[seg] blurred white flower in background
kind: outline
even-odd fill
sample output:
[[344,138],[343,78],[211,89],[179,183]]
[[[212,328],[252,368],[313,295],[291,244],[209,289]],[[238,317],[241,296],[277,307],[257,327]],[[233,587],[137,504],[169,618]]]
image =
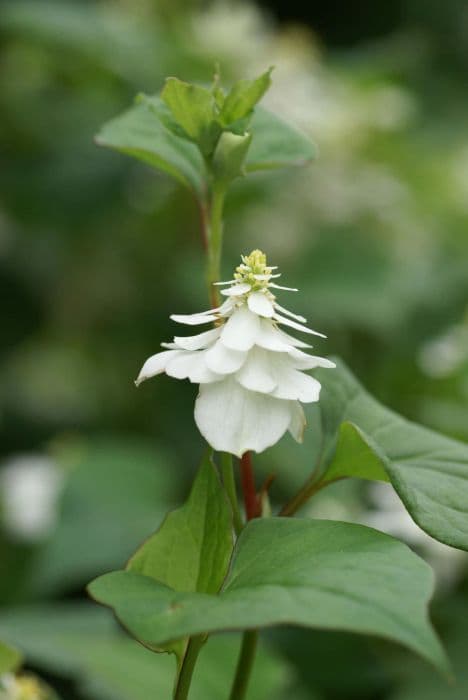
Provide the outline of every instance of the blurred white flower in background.
[[463,365],[468,364],[468,310],[464,321],[451,327],[442,335],[429,341],[423,345],[419,354],[419,363],[421,368],[428,376],[436,378],[442,378],[450,376],[459,370]]
[[61,470],[53,461],[46,457],[32,454],[13,457],[4,464],[0,471],[0,487],[1,517],[6,530],[13,536],[18,539],[29,542],[34,542],[45,538],[54,528],[58,514],[58,504],[64,481],[64,476]]
[[334,368],[334,363],[324,358],[310,355],[300,349],[312,347],[290,335],[279,327],[283,326],[314,335],[325,337],[304,325],[306,319],[293,313],[279,305],[272,290],[298,291],[277,284],[273,280],[281,276],[273,272],[276,268],[266,266],[266,256],[256,249],[248,256],[242,256],[242,264],[236,268],[233,280],[219,284],[228,286],[221,293],[228,298],[219,308],[186,316],[171,315],[176,322],[192,325],[201,325],[213,322],[217,325],[211,330],[189,337],[175,337],[173,343],[161,343],[167,350],[150,357],[145,363],[137,380],[137,385],[146,379],[164,372],[170,376],[200,384],[200,390],[195,406],[195,420],[200,431],[210,445],[216,450],[228,452],[240,457],[249,450],[260,452],[277,442],[288,429],[297,442],[302,442],[305,419],[301,403],[318,402],[321,386],[319,381],[303,372],[318,367]]

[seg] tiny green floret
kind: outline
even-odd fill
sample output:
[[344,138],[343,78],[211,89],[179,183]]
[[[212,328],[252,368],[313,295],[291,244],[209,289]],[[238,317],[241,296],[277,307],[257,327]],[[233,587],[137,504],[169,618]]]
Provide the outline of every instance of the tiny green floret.
[[249,255],[241,255],[242,263],[235,269],[234,278],[238,283],[247,284],[251,286],[251,291],[267,290],[273,273],[274,268],[268,267],[265,253],[258,249],[254,249]]

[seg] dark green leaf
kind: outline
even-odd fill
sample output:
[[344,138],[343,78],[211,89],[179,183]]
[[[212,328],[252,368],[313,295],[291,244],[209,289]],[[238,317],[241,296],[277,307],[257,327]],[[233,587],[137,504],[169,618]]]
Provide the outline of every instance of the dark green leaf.
[[429,623],[426,606],[432,590],[432,573],[428,566],[403,544],[388,536],[363,526],[337,522],[270,518],[250,522],[238,540],[228,576],[220,594],[179,593],[145,576],[131,572],[115,572],[99,578],[90,585],[91,594],[99,601],[112,607],[122,622],[135,636],[149,644],[154,645],[205,632],[262,627],[283,624],[339,629],[385,637],[404,644],[446,672],[447,663],[444,653]]
[[381,405],[365,391],[343,364],[339,362],[337,370],[317,372],[323,387],[320,403],[326,453],[328,457],[326,469],[322,478],[326,481],[346,476],[354,476],[367,479],[390,480],[415,522],[433,537],[446,544],[468,550],[468,446],[410,422]]

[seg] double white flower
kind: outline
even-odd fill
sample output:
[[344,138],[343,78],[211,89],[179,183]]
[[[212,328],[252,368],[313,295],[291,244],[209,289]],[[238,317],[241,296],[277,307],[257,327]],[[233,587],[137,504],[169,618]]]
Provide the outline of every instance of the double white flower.
[[171,315],[175,322],[190,325],[215,324],[214,328],[194,336],[174,338],[173,343],[161,343],[166,350],[150,357],[145,363],[136,381],[137,385],[148,378],[164,372],[171,377],[189,380],[200,385],[195,407],[195,421],[202,435],[215,450],[228,452],[240,457],[249,450],[260,452],[277,442],[288,429],[297,442],[302,442],[305,418],[301,403],[318,402],[321,386],[319,381],[303,372],[318,367],[334,368],[334,363],[326,359],[305,353],[302,349],[312,347],[281,330],[280,326],[286,326],[306,333],[326,337],[302,324],[307,320],[281,307],[276,301],[272,289],[295,290],[277,285],[272,281],[281,275],[272,273],[276,268],[266,266],[266,256],[256,249],[248,256],[242,256],[242,264],[237,267],[233,281],[218,283],[229,286],[221,292],[228,299],[218,308],[192,315]]

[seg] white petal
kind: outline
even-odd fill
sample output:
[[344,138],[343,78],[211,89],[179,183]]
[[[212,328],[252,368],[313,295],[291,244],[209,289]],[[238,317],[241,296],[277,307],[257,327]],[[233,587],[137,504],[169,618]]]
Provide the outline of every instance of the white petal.
[[180,351],[176,350],[167,350],[156,354],[147,359],[142,368],[135,382],[137,386],[147,379],[154,376],[162,373],[165,371],[167,364],[171,359],[180,355]]
[[174,341],[177,347],[186,350],[197,350],[209,347],[220,335],[221,329],[218,327],[211,330],[193,336],[183,337],[175,337]]
[[335,368],[336,366],[334,362],[322,357],[310,355],[294,348],[289,353],[289,354],[293,361],[294,369],[305,370],[313,369],[318,367],[329,368]]
[[306,420],[305,416],[304,411],[300,403],[296,401],[297,402],[291,402],[290,407],[290,414],[291,418],[289,428],[288,428],[290,433],[295,440],[300,443],[303,441],[303,436],[306,425]]
[[319,336],[323,338],[327,337],[323,334],[313,330],[301,324],[275,313],[274,318],[277,322],[288,326],[300,331]]
[[173,350],[177,350],[182,349],[174,342],[162,342],[161,345],[162,347]]
[[256,339],[256,345],[267,350],[278,352],[288,352],[294,349],[294,345],[287,340],[287,336],[281,331],[269,320],[265,319],[260,319],[260,329]]
[[236,283],[236,280],[232,279],[234,280],[223,281],[215,282],[212,284],[216,286],[230,285]]
[[215,321],[218,317],[214,315],[207,312],[198,313],[187,315],[171,315],[170,317],[174,322],[190,325],[200,325]]
[[288,316],[300,322],[301,323],[306,323],[307,319],[302,316],[294,314],[294,313],[285,308],[281,306],[276,302],[274,304],[275,308],[287,316]]
[[280,329],[277,330],[281,335],[285,342],[288,342],[292,346],[298,348],[311,348],[314,347],[292,336],[285,332]]
[[[280,273],[276,274],[254,274],[253,277],[258,280],[261,281],[268,281],[268,280],[281,277]],[[269,268],[272,269],[274,268]]]
[[242,284],[237,284],[227,289],[221,291],[221,294],[228,296],[240,296],[250,291],[251,285],[244,283],[240,283]]
[[319,381],[312,377],[292,368],[283,368],[277,375],[278,386],[272,394],[278,398],[294,400],[298,400],[304,403],[318,402],[320,393],[321,386]]
[[166,375],[179,379],[188,379],[194,383],[208,383],[220,380],[222,377],[217,375],[207,368],[204,357],[205,353],[194,351],[195,352],[182,351],[175,357],[169,359],[166,368]]
[[272,303],[263,292],[252,292],[248,297],[248,306],[250,310],[254,313],[259,315],[263,317],[271,318],[274,313],[274,308]]
[[221,335],[221,340],[226,347],[236,350],[248,350],[253,346],[260,327],[260,320],[258,316],[250,311],[245,305],[240,308],[236,309],[225,325],[223,327]]
[[205,361],[208,368],[214,372],[224,375],[236,372],[243,364],[247,356],[247,351],[234,350],[225,346],[219,339],[205,354]]
[[246,361],[240,370],[236,373],[236,379],[244,388],[263,393],[270,393],[276,388],[277,384],[271,362],[270,357],[271,353],[260,348],[254,347],[249,352]]
[[200,431],[207,441],[215,450],[228,452],[240,457],[247,451],[261,452],[277,442],[289,427],[291,420],[291,409],[289,401],[283,401],[273,398],[269,395],[248,391],[238,384],[233,378],[229,377],[218,383],[201,385],[195,406],[195,421]]
[[268,286],[278,289],[288,291],[292,291],[296,292],[299,290],[296,288],[291,288],[283,286],[278,285],[274,283],[270,283],[270,285]]

